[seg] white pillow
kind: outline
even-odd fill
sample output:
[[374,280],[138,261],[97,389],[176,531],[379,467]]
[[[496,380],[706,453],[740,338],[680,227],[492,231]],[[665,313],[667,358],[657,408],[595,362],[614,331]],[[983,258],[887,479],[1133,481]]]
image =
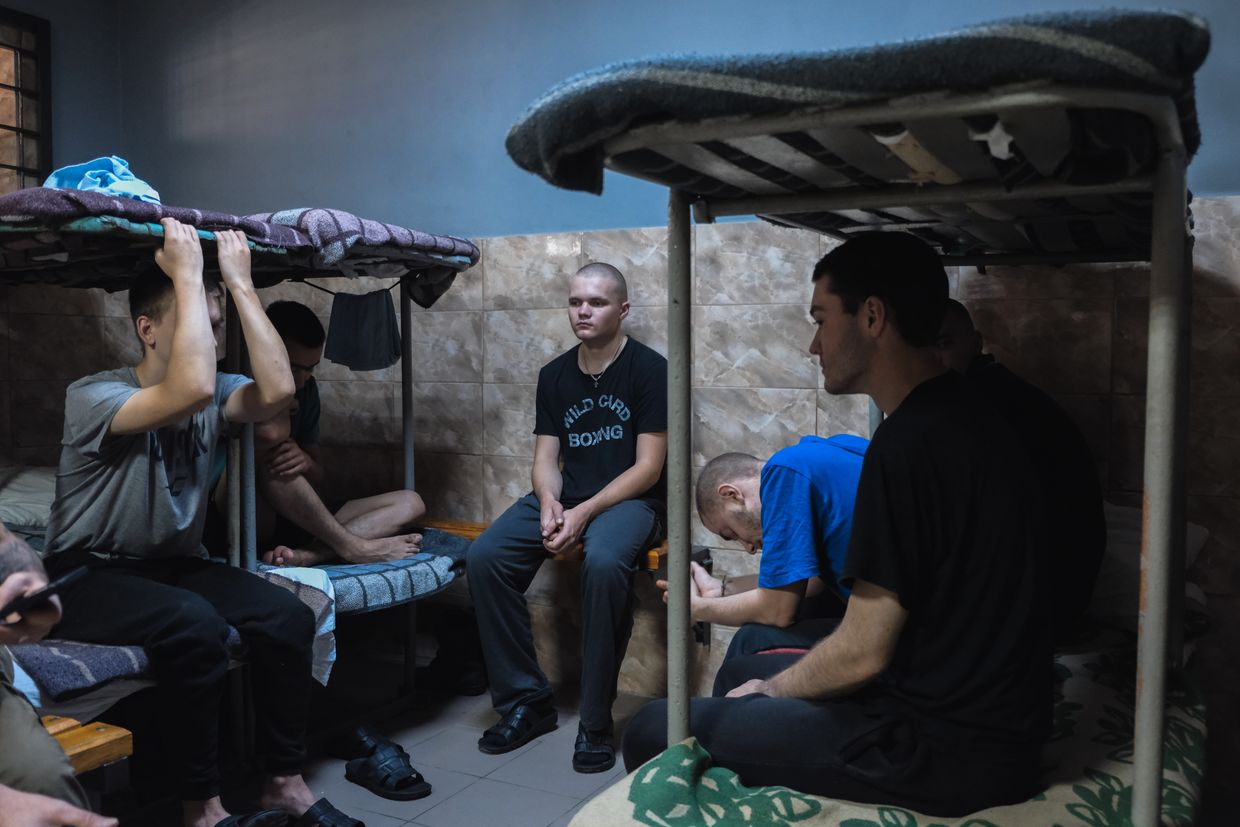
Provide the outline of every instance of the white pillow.
[[[1141,509],[1104,503],[1107,532],[1107,545],[1091,599],[1089,614],[1106,625],[1136,632],[1138,623],[1140,580],[1140,560],[1142,517]],[[1209,536],[1209,531],[1202,526],[1187,522],[1185,544],[1186,567],[1191,567]],[[1190,600],[1197,597],[1200,590],[1188,584],[1185,591]]]
[[54,498],[56,469],[48,467],[28,468],[0,468],[0,520],[10,529],[32,531],[40,533],[46,529],[51,506]]

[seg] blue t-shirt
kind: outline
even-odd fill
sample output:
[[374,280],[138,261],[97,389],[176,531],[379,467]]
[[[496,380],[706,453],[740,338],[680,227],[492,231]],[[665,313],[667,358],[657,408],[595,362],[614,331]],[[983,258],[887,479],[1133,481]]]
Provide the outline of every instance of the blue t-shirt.
[[827,438],[805,435],[798,443],[776,452],[761,469],[760,490],[763,545],[757,584],[763,588],[776,588],[817,576],[846,596],[849,591],[838,583],[850,541],[854,503],[864,455],[869,443],[865,439],[850,435],[838,435]]

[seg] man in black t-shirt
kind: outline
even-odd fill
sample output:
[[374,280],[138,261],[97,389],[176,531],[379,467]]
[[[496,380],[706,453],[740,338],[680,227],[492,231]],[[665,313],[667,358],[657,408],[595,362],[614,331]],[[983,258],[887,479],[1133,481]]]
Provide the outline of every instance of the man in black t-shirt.
[[1066,641],[1079,634],[1104,554],[1107,539],[1102,490],[1095,461],[1086,439],[1066,412],[1049,395],[1009,370],[983,351],[984,341],[965,305],[950,299],[936,345],[944,365],[962,374],[992,402],[1003,417],[1022,436],[1040,485],[1046,524],[1055,526],[1054,540],[1048,547],[1051,582],[1047,594],[1051,622],[1057,640]]
[[[852,535],[840,579],[853,590],[838,630],[801,655],[749,655],[725,663],[716,686],[731,687],[726,696],[693,701],[690,729],[719,765],[734,769],[746,785],[784,785],[817,795],[905,807],[936,816],[952,816],[1023,800],[1037,791],[1041,749],[1051,718],[1051,657],[1048,625],[1044,613],[1040,507],[1032,471],[1015,431],[958,375],[943,368],[933,347],[947,299],[947,277],[934,251],[910,234],[870,233],[854,236],[816,264],[811,314],[817,328],[809,351],[818,357],[829,394],[866,393],[888,417],[877,430],[864,459],[854,508]],[[625,733],[624,758],[630,772],[666,745],[666,701],[643,707]]]
[[533,490],[509,508],[471,546],[467,556],[468,581],[475,606],[494,706],[502,719],[481,736],[479,750],[493,754],[507,753],[556,726],[550,684],[538,664],[524,594],[545,557],[584,544],[582,572],[583,654],[579,729],[572,762],[578,772],[601,772],[614,766],[611,707],[615,698],[617,677],[631,631],[634,604],[633,579],[640,554],[659,538],[664,520],[667,411],[665,358],[623,332],[622,323],[629,311],[625,279],[611,264],[591,263],[580,269],[571,280],[567,315],[580,344],[548,363],[540,371],[536,394],[535,455],[532,473]]

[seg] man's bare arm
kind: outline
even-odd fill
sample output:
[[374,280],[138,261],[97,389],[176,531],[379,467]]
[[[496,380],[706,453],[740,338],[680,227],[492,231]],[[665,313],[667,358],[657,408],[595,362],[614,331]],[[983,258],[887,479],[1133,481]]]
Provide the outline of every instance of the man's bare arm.
[[817,644],[791,667],[768,680],[752,680],[729,693],[729,698],[759,692],[775,697],[826,698],[849,694],[873,680],[887,668],[893,656],[907,616],[895,593],[859,579],[854,586],[844,617],[835,632]]
[[225,404],[225,415],[230,422],[264,422],[283,412],[291,402],[295,388],[287,353],[283,343],[264,311],[252,282],[250,267],[250,252],[245,234],[239,231],[218,231],[216,235],[218,258],[222,278],[234,302],[250,357],[254,382],[243,386],[230,395]]
[[201,244],[195,228],[182,224],[171,218],[161,220],[164,230],[164,244],[155,254],[155,261],[173,283],[175,302],[175,318],[166,373],[159,382],[134,392],[119,408],[109,426],[110,434],[121,435],[146,432],[180,421],[209,405],[215,394],[215,340],[209,316],[202,275],[203,268]]
[[698,598],[691,600],[691,613],[693,620],[735,626],[739,626],[745,623],[757,623],[784,628],[793,624],[799,607],[805,593],[806,581],[802,581],[771,589],[759,587],[739,593],[715,598]]

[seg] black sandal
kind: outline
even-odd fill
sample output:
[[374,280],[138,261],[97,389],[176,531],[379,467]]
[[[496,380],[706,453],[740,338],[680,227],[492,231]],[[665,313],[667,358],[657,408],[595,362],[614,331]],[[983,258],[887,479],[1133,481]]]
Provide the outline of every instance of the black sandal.
[[611,769],[615,764],[615,750],[611,732],[597,733],[588,732],[583,725],[579,725],[579,730],[575,743],[572,763],[574,770],[580,773],[596,773]]
[[293,827],[365,827],[364,822],[347,815],[336,808],[325,798],[321,798],[293,823]]
[[346,779],[361,786],[376,795],[389,800],[406,801],[423,798],[432,792],[432,787],[411,765],[409,756],[404,748],[388,739],[360,729],[358,733],[360,741],[371,744],[368,754],[347,762],[345,772]]
[[503,754],[521,747],[537,736],[554,730],[557,723],[557,712],[549,701],[539,706],[528,704],[519,704],[496,724],[484,732],[478,743],[479,751],[490,754]]

